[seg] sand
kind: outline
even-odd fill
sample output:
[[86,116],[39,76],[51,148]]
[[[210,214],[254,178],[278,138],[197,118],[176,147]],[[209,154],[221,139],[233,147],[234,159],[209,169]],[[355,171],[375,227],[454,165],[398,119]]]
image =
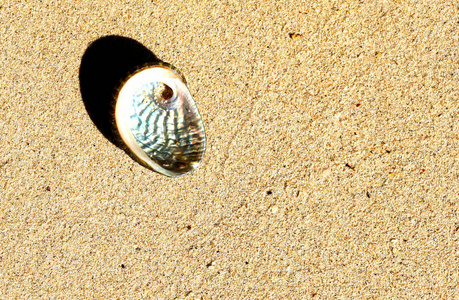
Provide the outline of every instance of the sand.
[[[0,299],[459,299],[459,195],[459,7],[456,1],[112,1],[5,1],[0,6]],[[109,133],[108,101],[114,85],[131,65],[156,59],[171,63],[183,71],[205,124],[208,144],[205,158],[198,170],[179,178],[169,178],[144,168],[124,152]]]

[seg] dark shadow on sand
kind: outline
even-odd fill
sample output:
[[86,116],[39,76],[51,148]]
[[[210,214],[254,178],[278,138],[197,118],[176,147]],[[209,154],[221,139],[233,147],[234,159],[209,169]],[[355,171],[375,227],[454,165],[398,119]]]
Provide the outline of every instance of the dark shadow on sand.
[[117,136],[112,129],[114,122],[114,117],[113,117],[115,97],[121,81],[137,67],[141,66],[148,63],[155,63],[162,62],[151,51],[138,42],[129,38],[118,36],[107,36],[98,39],[89,45],[82,58],[79,75],[81,95],[87,111],[91,119],[102,134],[115,145],[120,148],[124,148]]

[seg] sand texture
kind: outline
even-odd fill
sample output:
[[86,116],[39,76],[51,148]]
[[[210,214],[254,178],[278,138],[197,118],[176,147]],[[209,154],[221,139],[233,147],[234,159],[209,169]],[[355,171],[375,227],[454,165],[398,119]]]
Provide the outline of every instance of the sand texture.
[[[0,7],[0,299],[459,299],[459,5],[457,1],[360,1],[356,0],[282,1],[93,1],[3,0]],[[173,64],[183,72],[202,116],[207,134],[207,151],[201,167],[181,178],[170,178],[148,170],[132,159],[110,133],[109,99],[115,85],[133,65],[158,59]]]

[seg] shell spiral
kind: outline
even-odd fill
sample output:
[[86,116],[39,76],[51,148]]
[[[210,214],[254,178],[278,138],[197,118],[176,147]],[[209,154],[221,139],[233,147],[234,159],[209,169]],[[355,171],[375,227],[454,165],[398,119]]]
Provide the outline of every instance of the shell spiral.
[[206,138],[203,123],[196,105],[190,93],[182,76],[172,66],[156,65],[150,65],[136,72],[126,80],[119,92],[115,108],[115,114],[116,126],[120,136],[126,146],[138,159],[149,167],[162,174],[173,177],[185,174],[197,168],[204,155],[206,143]]

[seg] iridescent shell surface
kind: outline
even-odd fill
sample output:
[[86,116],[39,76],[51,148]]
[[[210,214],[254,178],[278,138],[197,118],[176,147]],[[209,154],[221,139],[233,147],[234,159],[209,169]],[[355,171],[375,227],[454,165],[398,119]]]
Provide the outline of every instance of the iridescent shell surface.
[[150,65],[136,72],[125,81],[119,92],[115,108],[115,114],[116,126],[121,138],[131,153],[148,167],[162,174],[173,177],[185,174],[197,168],[204,155],[206,143],[206,138],[203,123],[195,103],[181,74],[171,66],[161,65]]

